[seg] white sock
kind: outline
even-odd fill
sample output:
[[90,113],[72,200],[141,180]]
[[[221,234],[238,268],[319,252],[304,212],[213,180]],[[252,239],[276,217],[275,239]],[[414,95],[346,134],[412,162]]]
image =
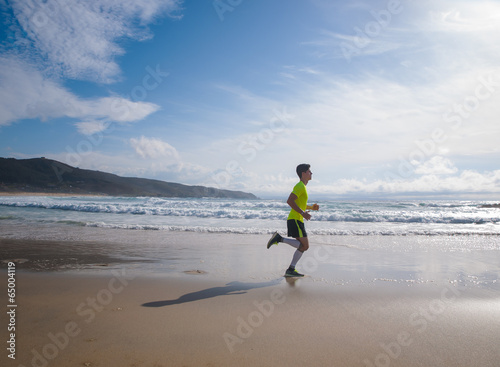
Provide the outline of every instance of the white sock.
[[297,240],[295,239],[287,238],[283,237],[282,239],[282,243],[283,242],[290,245],[291,246],[297,249],[299,248],[301,243]]
[[303,252],[296,250],[293,256],[292,261],[290,265],[290,267],[296,268],[295,267],[296,265],[298,261],[299,261],[303,254]]

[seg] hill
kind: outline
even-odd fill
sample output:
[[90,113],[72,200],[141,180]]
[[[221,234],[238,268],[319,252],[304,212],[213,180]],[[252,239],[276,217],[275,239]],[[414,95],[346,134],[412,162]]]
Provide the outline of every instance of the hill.
[[169,197],[212,197],[223,198],[256,199],[256,195],[239,191],[224,190],[205,186],[192,186],[156,180],[130,177],[123,177],[109,173],[98,171],[81,169],[53,160],[42,158],[29,159],[0,158],[0,191],[15,192],[31,192],[81,194],[88,194],[122,196],[146,196]]

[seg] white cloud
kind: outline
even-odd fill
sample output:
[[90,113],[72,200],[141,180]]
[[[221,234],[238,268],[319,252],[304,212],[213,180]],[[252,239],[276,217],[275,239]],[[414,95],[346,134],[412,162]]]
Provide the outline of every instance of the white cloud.
[[449,159],[439,156],[435,156],[429,160],[417,165],[415,169],[415,173],[421,175],[447,175],[454,174],[458,172],[458,170]]
[[[480,193],[480,188],[492,192],[499,192],[492,185],[495,162],[485,163],[481,154],[498,152],[498,110],[494,93],[488,100],[481,100],[479,107],[458,125],[444,120],[443,115],[457,103],[463,103],[466,96],[473,95],[479,82],[477,77],[483,74],[484,69],[477,69],[474,77],[467,75],[460,83],[458,78],[438,80],[439,89],[434,82],[414,85],[365,73],[360,80],[351,80],[324,72],[317,76],[295,74],[295,79],[285,78],[289,92],[282,95],[280,100],[265,99],[236,88],[241,107],[237,105],[237,111],[261,111],[260,124],[240,123],[238,134],[213,140],[209,146],[205,145],[198,150],[198,157],[192,154],[191,160],[219,169],[224,187],[258,193],[282,194],[291,188],[288,182],[269,181],[261,176],[272,173],[293,176],[294,165],[304,161],[313,164],[316,173],[315,192],[327,195],[369,194],[380,195],[404,194],[420,191],[425,193],[448,192],[458,193],[462,190]],[[269,118],[265,119],[264,105],[272,114],[273,106],[280,105],[292,116],[278,134],[264,134],[269,128]],[[487,171],[478,173],[473,182],[465,171],[459,171],[450,158],[465,155],[471,161],[476,158]],[[407,175],[394,174],[393,180],[385,179],[392,163],[401,158],[407,162],[410,170]],[[235,166],[245,172],[241,175],[230,175]],[[229,111],[226,119],[231,120],[235,117]],[[353,177],[343,180],[339,177]]]
[[78,132],[83,135],[91,135],[99,133],[104,131],[109,127],[108,124],[103,121],[97,121],[93,120],[95,121],[84,121],[76,123],[75,122],[75,126],[77,126]]
[[437,5],[435,10],[430,11],[430,18],[435,30],[445,32],[458,33],[456,32],[469,33],[481,33],[485,31],[491,31],[498,30],[500,18],[499,5],[491,1],[449,1],[449,0]]
[[[480,172],[472,170],[457,171],[453,174],[444,175],[440,174],[428,174],[411,177],[407,179],[392,180],[376,179],[371,180],[365,179],[343,178],[331,181],[325,178],[326,172],[315,169],[313,179],[308,186],[309,195],[311,200],[317,200],[317,198],[332,198],[345,196],[352,197],[412,197],[425,195],[443,197],[447,196],[469,198],[479,195],[491,198],[500,194],[500,170]],[[290,191],[298,179],[290,169],[288,175],[276,174],[268,174],[245,170],[238,174],[232,175],[225,171],[216,172],[203,182],[204,185],[236,190],[251,192],[259,196],[270,197],[285,197]]]
[[495,65],[494,59],[499,50],[500,32],[500,3],[486,0],[478,1],[446,0],[434,1],[424,0],[410,2],[391,2],[398,4],[398,12],[390,13],[383,2],[364,1],[364,6],[356,8],[350,15],[356,22],[348,22],[346,28],[326,29],[319,30],[317,38],[303,44],[313,47],[313,53],[321,58],[328,58],[340,61],[374,62],[378,65],[377,61],[383,59],[386,64],[396,61],[407,63],[410,61],[420,69],[424,64],[429,70],[449,76],[457,70],[464,71],[478,66]]
[[[400,157],[409,161],[414,152],[420,152],[418,141],[430,141],[438,129],[443,132],[441,141],[433,143],[433,152],[424,152],[424,162],[436,154],[479,156],[499,152],[498,141],[500,130],[498,123],[498,99],[500,95],[500,70],[497,65],[500,40],[500,3],[488,1],[447,1],[404,2],[402,12],[393,16],[389,25],[361,49],[360,59],[342,75],[326,72],[331,66],[326,65],[318,78],[290,72],[292,68],[285,70],[294,77],[287,77],[283,84],[296,94],[287,93],[281,101],[297,118],[290,128],[290,136],[285,144],[295,147],[303,145],[304,151],[314,150],[323,168],[333,170],[338,163],[358,165],[383,164]],[[349,29],[342,31],[338,29],[322,31],[319,37],[307,45],[316,48],[318,55],[340,53],[340,43],[358,41]],[[379,1],[380,10],[371,2],[364,2],[367,7],[360,7],[357,16],[367,21],[348,26],[364,28],[365,23],[374,20],[369,12],[381,10],[384,4]],[[369,56],[369,52],[387,55],[378,58]],[[441,166],[442,171],[451,173],[452,167]],[[342,60],[336,60],[337,67],[342,68]],[[383,43],[395,45],[385,49]],[[420,166],[422,172],[432,169]],[[284,150],[291,152],[285,145]]]
[[121,122],[130,122],[139,121],[159,110],[159,106],[152,103],[144,102],[135,102],[125,98],[116,96],[118,97],[105,97],[93,100],[86,103],[82,107],[87,109],[89,115],[96,113],[100,116],[105,116],[114,121]]
[[[257,192],[289,189],[287,185],[251,182],[251,173],[266,174],[274,173],[293,176],[294,165],[304,161],[313,164],[319,181],[334,182],[325,192],[342,192],[354,188],[336,180],[341,177],[351,177],[359,186],[359,191],[377,192],[381,186],[384,193],[420,187],[427,191],[431,176],[438,176],[437,183],[445,180],[438,175],[458,175],[458,170],[449,157],[466,155],[471,159],[484,160],[478,153],[498,153],[498,108],[493,93],[488,100],[482,99],[479,106],[460,125],[447,122],[443,115],[457,103],[463,103],[466,97],[474,94],[484,69],[476,69],[476,75],[466,75],[461,81],[459,76],[416,85],[392,78],[386,78],[366,72],[358,78],[348,78],[326,72],[306,73],[296,72],[298,68],[285,67],[294,74],[293,80],[285,77],[285,92],[277,99],[265,98],[240,87],[219,88],[234,97],[226,100],[231,107],[225,114],[219,110],[219,125],[233,125],[231,135],[211,136],[210,144],[201,144],[198,149],[190,148],[189,160],[210,167],[224,178],[223,182],[228,188],[243,189]],[[401,186],[391,186],[391,181],[376,179],[386,177],[393,164],[405,159],[411,171],[402,177],[394,168],[394,179],[407,178]],[[284,111],[291,117],[279,125],[280,131],[273,132],[270,123],[274,110]],[[487,170],[494,169],[494,162],[481,165]],[[245,175],[230,175],[231,170],[244,171]],[[243,117],[235,116],[234,111],[242,112]],[[238,129],[234,128],[234,121],[238,121]],[[415,179],[409,179],[407,175],[414,175]],[[500,86],[492,86],[500,92]],[[427,177],[418,179],[416,175]],[[210,115],[204,111],[203,116]]]
[[377,180],[370,181],[351,179],[340,179],[328,185],[315,185],[311,183],[311,192],[318,196],[353,195],[361,196],[365,195],[398,196],[412,196],[416,194],[452,195],[456,196],[473,194],[496,195],[500,194],[500,170],[481,172],[470,170],[465,170],[457,174],[445,176],[432,174],[428,174],[413,178],[395,181]]
[[[232,175],[228,172],[212,172],[208,169],[195,164],[185,163],[175,163],[167,159],[149,159],[148,164],[144,164],[144,159],[125,154],[111,155],[96,151],[86,153],[80,156],[77,162],[67,153],[55,154],[40,152],[37,156],[45,156],[83,168],[113,173],[123,176],[145,177],[190,184],[198,184],[225,189],[240,190],[253,193],[264,197],[281,197],[287,195],[298,179],[292,170],[286,174],[267,174],[263,172],[245,170]],[[489,198],[500,196],[500,170],[480,172],[473,170],[457,171],[453,174],[446,175],[434,174],[427,174],[399,180],[388,180],[376,179],[372,180],[343,178],[329,182],[325,177],[325,172],[315,169],[313,179],[308,186],[310,200],[317,200],[321,198],[333,198],[341,196],[356,197],[410,197],[435,195],[439,197],[448,196],[455,198],[471,198],[475,196]],[[31,158],[33,155],[13,154],[16,158]],[[224,173],[218,177],[216,173]],[[144,144],[149,140],[145,137]]]
[[[145,25],[163,13],[172,14],[179,9],[179,0],[144,0],[130,1],[102,0],[97,2],[81,0],[74,0],[70,2],[64,2],[57,0],[32,0],[28,1],[16,0],[10,2],[17,20],[27,38],[32,44],[32,49],[47,62],[46,66],[51,71],[69,78],[97,81],[103,83],[109,83],[116,80],[120,73],[120,69],[114,60],[116,56],[122,55],[124,51],[117,42],[125,37],[142,40],[150,36]],[[137,18],[140,22],[140,26],[136,23]]]
[[139,139],[133,138],[130,139],[130,144],[134,149],[137,154],[143,158],[148,158],[165,160],[169,162],[176,163],[180,160],[179,154],[175,148],[168,143],[156,138],[148,138],[142,135]]
[[[62,86],[56,81],[48,79],[32,66],[16,57],[0,57],[1,68],[0,69],[0,125],[8,125],[18,120],[38,118],[44,121],[52,118],[67,117],[92,121],[100,119],[104,121],[129,122],[139,121],[158,110],[160,106],[145,102],[136,102],[120,97],[108,97],[89,99],[81,99]],[[90,128],[89,123],[82,125],[78,125],[80,131]],[[93,128],[97,128],[94,123]]]
[[181,0],[143,0],[133,1],[103,0],[96,2],[76,0],[69,2],[62,2],[58,0],[16,0],[9,2],[15,19],[10,20],[11,27],[10,31],[17,34],[16,45],[21,46],[4,53],[0,58],[0,125],[8,125],[15,121],[23,119],[38,118],[43,121],[54,118],[67,117],[86,120],[75,125],[82,134],[102,131],[103,125],[113,122],[132,122],[141,120],[158,110],[160,106],[150,103],[132,101],[126,98],[115,96],[87,99],[80,98],[61,85],[60,78],[78,79],[106,83],[116,81],[120,73],[120,69],[114,58],[125,52],[117,43],[125,37],[141,40],[150,37],[147,25],[157,17],[167,14],[173,17],[180,8]]

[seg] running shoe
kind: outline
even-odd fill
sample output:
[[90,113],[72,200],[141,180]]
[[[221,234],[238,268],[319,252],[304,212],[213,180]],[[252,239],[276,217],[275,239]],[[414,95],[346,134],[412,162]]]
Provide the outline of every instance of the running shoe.
[[267,249],[269,249],[272,245],[276,245],[280,242],[281,242],[283,238],[282,237],[278,232],[275,232],[272,236],[270,240],[268,241],[267,245]]
[[304,277],[304,274],[299,273],[296,269],[290,270],[292,269],[287,269],[284,276],[287,277]]

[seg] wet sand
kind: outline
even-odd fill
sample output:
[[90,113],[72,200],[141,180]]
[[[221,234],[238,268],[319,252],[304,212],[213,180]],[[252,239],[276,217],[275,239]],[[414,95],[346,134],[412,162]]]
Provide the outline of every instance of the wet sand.
[[[235,236],[212,236],[180,233],[176,235],[183,245],[175,248],[176,257],[171,265],[163,259],[152,272],[154,255],[135,257],[121,247],[99,246],[99,242],[64,242],[13,240],[0,242],[2,266],[2,284],[7,294],[8,260],[14,260],[15,291],[15,360],[10,359],[6,348],[0,358],[3,366],[136,366],[406,366],[497,366],[500,359],[500,295],[497,282],[498,266],[485,269],[489,278],[481,278],[478,269],[489,266],[488,257],[496,263],[497,251],[483,256],[467,254],[420,255],[416,257],[422,268],[453,269],[428,272],[416,277],[405,273],[416,254],[398,253],[376,254],[347,247],[337,247],[330,254],[327,250],[312,252],[302,266],[310,270],[307,277],[300,279],[282,278],[282,266],[289,262],[292,253],[289,248],[281,246],[268,250],[248,244],[265,239],[257,236],[234,243]],[[193,261],[193,250],[201,240],[213,244]],[[4,312],[0,321],[5,339],[10,319]],[[37,259],[52,262],[53,266],[35,266]]]

